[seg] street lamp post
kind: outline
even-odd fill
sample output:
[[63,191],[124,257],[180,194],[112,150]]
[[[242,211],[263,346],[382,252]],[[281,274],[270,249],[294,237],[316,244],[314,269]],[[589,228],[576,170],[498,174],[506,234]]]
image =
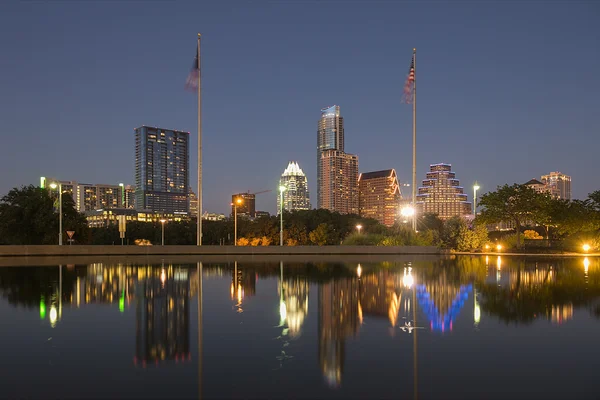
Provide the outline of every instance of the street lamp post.
[[357,226],[356,224],[357,231],[358,229],[358,234],[359,234],[361,233],[362,225],[358,224]]
[[162,245],[163,247],[165,243],[164,234],[164,228],[166,220],[167,219],[161,219],[160,221],[162,225],[162,230],[161,228],[162,234]]
[[234,202],[233,204],[234,208],[234,246],[237,246],[237,205],[242,203],[242,201],[238,196]]
[[474,191],[473,204],[473,214],[475,218],[477,214],[476,210],[477,208],[477,192],[480,188],[480,187],[476,181],[473,187]]
[[286,189],[286,187],[282,185],[279,186],[280,198],[280,246],[283,246],[283,194]]
[[62,236],[62,185],[59,181],[58,183],[51,183],[50,186],[52,189],[56,189],[58,186],[59,198],[59,234],[58,238],[59,242],[58,245],[63,245]]

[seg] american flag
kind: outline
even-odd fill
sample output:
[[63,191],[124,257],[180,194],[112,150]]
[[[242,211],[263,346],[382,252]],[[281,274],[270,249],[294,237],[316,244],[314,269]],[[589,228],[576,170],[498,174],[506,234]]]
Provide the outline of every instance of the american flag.
[[403,102],[407,104],[412,104],[413,98],[413,87],[415,80],[415,69],[414,67],[415,55],[414,52],[412,58],[410,67],[404,87],[403,92]]
[[198,48],[196,50],[196,56],[189,74],[186,80],[185,86],[186,90],[192,91],[196,91],[198,90],[200,70]]

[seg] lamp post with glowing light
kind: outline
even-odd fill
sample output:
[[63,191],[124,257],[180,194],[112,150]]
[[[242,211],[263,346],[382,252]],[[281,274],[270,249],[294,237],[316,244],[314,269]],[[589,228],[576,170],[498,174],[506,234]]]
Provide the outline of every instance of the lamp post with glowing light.
[[57,244],[61,245],[63,244],[62,235],[62,185],[60,182],[56,183],[54,182],[50,184],[50,188],[54,189],[58,188],[59,196],[59,234],[58,239],[59,243]]
[[356,225],[356,227],[359,235],[361,233],[362,225],[361,226],[360,224]]
[[160,220],[162,227],[161,232],[162,232],[161,236],[162,238],[161,242],[163,247],[165,242],[164,237],[164,228],[166,220],[167,219],[162,219]]
[[411,206],[406,206],[401,209],[401,214],[405,219],[414,218],[415,216],[415,209]]
[[234,209],[234,246],[237,246],[237,206],[241,204],[242,203],[242,199],[238,197],[235,200],[233,203]]
[[282,185],[279,186],[280,198],[280,246],[283,246],[283,194],[286,189],[286,187]]
[[588,244],[584,244],[582,247],[583,251],[587,253],[590,249],[592,247]]
[[477,206],[477,192],[480,188],[480,187],[476,181],[473,187],[474,192],[473,203],[473,214],[475,218],[477,214],[477,212],[476,214]]

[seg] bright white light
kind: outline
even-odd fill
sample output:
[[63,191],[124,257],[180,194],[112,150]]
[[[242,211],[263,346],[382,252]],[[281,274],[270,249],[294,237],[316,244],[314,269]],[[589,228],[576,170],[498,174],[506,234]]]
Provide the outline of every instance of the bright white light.
[[360,278],[362,273],[362,269],[360,263],[357,268],[357,274],[358,278]]
[[284,192],[286,189],[286,187],[282,185],[280,187],[279,185],[279,190],[280,192]]
[[584,252],[588,252],[590,249],[591,248],[589,244],[584,244],[583,247]]
[[55,306],[53,305],[50,310],[49,317],[51,325],[52,326],[54,327],[56,323],[58,314],[57,315],[57,310]]
[[408,274],[407,272],[407,268],[404,269],[404,275],[402,280],[403,286],[409,289],[411,288],[414,283],[414,279],[411,272],[412,272],[412,268],[410,266],[408,269]]
[[55,189],[59,186],[55,183],[51,183],[50,186],[52,189]]
[[474,189],[476,191],[480,189],[480,186],[476,185],[475,184]]
[[164,269],[162,269],[160,278],[162,283],[164,284],[166,280],[166,274]]
[[279,313],[280,311],[280,317],[281,321],[285,321],[287,316],[287,312],[285,302],[281,301],[280,304]]
[[480,322],[481,314],[480,308],[478,303],[475,303],[474,314],[474,323],[477,324]]
[[404,217],[412,217],[415,213],[415,212],[414,208],[410,206],[406,206],[401,209],[401,215]]
[[584,258],[583,265],[584,263],[584,269],[585,273],[587,273],[589,268],[590,262],[588,258],[586,258],[588,257]]

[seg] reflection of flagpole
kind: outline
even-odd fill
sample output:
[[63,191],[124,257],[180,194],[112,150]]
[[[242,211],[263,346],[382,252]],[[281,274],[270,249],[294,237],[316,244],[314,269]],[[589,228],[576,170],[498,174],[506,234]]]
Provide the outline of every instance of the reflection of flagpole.
[[417,329],[416,298],[416,283],[413,283],[413,289],[412,287],[413,295],[413,321],[415,329],[414,328],[413,343],[413,370],[414,380],[413,385],[414,395],[414,399],[417,400],[418,396],[418,386],[417,363],[417,335],[418,329]]
[[59,321],[61,320],[62,310],[62,265],[60,265],[59,268],[59,306],[58,317]]
[[197,262],[198,288],[198,351],[198,399],[201,400],[202,398],[202,355],[203,345],[202,341],[203,337],[203,318],[202,295],[202,288],[203,282],[202,278],[203,270],[203,266],[201,262]]

